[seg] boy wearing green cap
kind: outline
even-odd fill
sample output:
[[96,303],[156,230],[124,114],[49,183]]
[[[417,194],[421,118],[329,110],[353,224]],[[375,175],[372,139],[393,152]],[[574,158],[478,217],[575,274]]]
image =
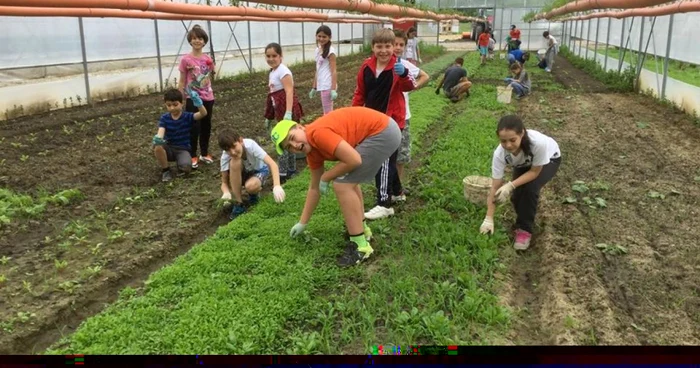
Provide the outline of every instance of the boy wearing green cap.
[[[374,252],[370,245],[371,231],[363,221],[364,215],[364,204],[360,183],[372,181],[381,166],[398,148],[401,142],[401,132],[397,123],[387,115],[372,109],[360,106],[337,109],[327,114],[308,125],[304,126],[292,121],[284,120],[278,123],[272,131],[271,136],[278,154],[282,154],[285,150],[291,153],[305,153],[308,166],[311,171],[311,179],[300,221],[290,230],[290,236],[295,237],[303,233],[317,205],[321,195],[327,193],[331,181],[342,211],[350,238],[344,253],[339,260],[340,266],[349,266],[357,264],[366,259]],[[339,161],[336,165],[328,171],[323,170],[325,161]]]

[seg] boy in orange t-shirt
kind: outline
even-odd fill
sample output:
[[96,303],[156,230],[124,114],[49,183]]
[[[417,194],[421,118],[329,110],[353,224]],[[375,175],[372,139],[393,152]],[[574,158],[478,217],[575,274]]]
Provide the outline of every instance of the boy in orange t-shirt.
[[[340,266],[349,266],[357,264],[369,257],[374,251],[370,245],[371,231],[364,221],[364,203],[360,183],[372,181],[382,164],[398,149],[401,142],[401,132],[396,122],[387,115],[372,109],[360,106],[337,109],[321,117],[309,125],[304,126],[292,121],[283,120],[276,125],[271,134],[277,153],[282,154],[285,150],[291,153],[305,153],[308,166],[311,171],[311,179],[300,221],[290,230],[290,236],[295,237],[303,233],[317,205],[321,195],[327,193],[331,181],[343,214],[350,238],[346,246],[345,253],[339,260]],[[339,161],[329,171],[324,170],[324,161]]]
[[478,45],[481,57],[481,65],[485,65],[487,56],[488,54],[488,47],[490,39],[489,31],[487,30],[480,34],[478,40]]

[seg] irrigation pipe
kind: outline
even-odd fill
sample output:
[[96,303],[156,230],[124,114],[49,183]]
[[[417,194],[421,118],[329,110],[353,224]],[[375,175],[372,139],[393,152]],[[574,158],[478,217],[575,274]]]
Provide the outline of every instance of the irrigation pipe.
[[669,0],[578,0],[554,9],[546,13],[540,13],[534,16],[534,20],[549,19],[571,13],[602,9],[615,8],[619,9],[644,8],[669,3]]
[[620,19],[638,16],[641,17],[649,17],[660,16],[683,13],[694,12],[700,12],[700,1],[693,0],[691,1],[682,1],[667,5],[649,8],[631,9],[620,11],[607,11],[599,12],[573,17],[558,19],[559,21],[578,20],[584,20],[596,18],[608,18],[606,17]]

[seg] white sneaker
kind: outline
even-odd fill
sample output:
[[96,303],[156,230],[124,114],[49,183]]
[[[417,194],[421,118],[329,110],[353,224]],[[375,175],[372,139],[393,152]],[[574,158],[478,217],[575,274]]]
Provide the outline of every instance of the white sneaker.
[[393,208],[389,208],[383,207],[378,205],[371,209],[370,211],[365,213],[364,215],[366,219],[372,220],[384,218],[394,215],[394,210]]
[[406,201],[406,196],[402,194],[403,195],[395,196],[393,194],[391,198],[393,202],[401,202]]

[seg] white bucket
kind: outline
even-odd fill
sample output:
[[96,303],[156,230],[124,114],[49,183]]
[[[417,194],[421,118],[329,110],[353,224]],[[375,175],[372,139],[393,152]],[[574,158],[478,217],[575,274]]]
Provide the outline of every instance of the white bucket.
[[509,104],[511,101],[512,93],[512,89],[513,89],[510,85],[505,87],[501,86],[497,86],[497,101],[501,103]]
[[506,54],[504,53],[500,53],[499,56],[501,60],[505,60],[506,58]]

